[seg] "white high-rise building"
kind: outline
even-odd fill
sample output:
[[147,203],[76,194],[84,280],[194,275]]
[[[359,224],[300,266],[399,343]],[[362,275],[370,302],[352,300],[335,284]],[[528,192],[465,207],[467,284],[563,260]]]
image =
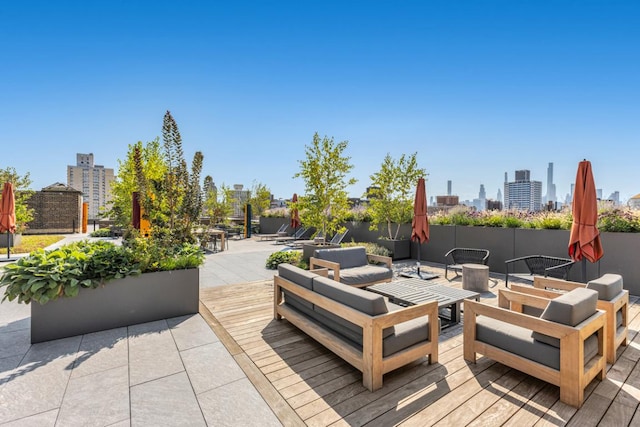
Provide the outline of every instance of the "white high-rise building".
[[515,172],[516,180],[513,182],[505,182],[504,187],[504,209],[511,209],[529,211],[540,211],[542,208],[542,185],[541,181],[530,181],[530,170],[520,170]]
[[93,153],[85,154],[77,153],[77,161],[75,166],[67,165],[67,185],[83,193],[83,201],[88,203],[88,220],[98,219],[101,212],[101,208],[107,209],[109,208],[111,193],[111,184],[114,180],[114,170],[100,165],[95,165]]

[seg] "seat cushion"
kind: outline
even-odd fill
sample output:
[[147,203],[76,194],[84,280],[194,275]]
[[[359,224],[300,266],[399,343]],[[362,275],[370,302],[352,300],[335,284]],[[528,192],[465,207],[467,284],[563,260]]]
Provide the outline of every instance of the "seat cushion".
[[623,289],[623,280],[621,275],[608,273],[597,279],[592,280],[588,282],[586,288],[598,291],[598,300],[611,301],[621,293]]
[[[484,316],[478,316],[476,319],[476,338],[477,340],[552,368],[558,370],[560,369],[560,349],[556,347],[532,338],[531,330],[517,326],[508,323]],[[585,363],[598,354],[598,340],[596,334],[594,334],[585,340],[584,357]]]
[[[388,280],[392,279],[393,275],[393,271],[389,268],[375,265],[364,265],[364,266],[349,268],[340,270],[340,282],[349,285],[360,285],[365,283],[369,283]],[[330,270],[329,275],[332,279],[334,271]]]
[[[596,309],[598,293],[594,290],[583,288],[577,288],[558,297],[549,301],[548,305],[542,313],[540,318],[570,326],[575,326],[587,319],[596,313]],[[560,339],[536,332],[532,332],[532,337],[537,340],[559,348],[560,344]]]
[[340,248],[318,249],[314,251],[314,257],[333,262],[336,262],[340,264],[340,269],[351,268],[366,265],[369,263],[366,255],[366,251],[364,247],[348,247],[346,248]]
[[387,313],[388,309],[383,296],[357,288],[352,287],[321,276],[315,276],[312,281],[313,291],[319,294],[346,305],[370,316],[374,316]]

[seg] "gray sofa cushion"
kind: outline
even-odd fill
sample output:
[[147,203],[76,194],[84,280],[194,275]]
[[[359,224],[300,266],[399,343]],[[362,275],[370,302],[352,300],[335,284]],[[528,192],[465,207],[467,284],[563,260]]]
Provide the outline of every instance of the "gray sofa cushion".
[[341,269],[350,268],[366,265],[369,263],[366,255],[366,251],[364,247],[347,247],[344,248],[317,249],[314,253],[314,257],[325,260],[339,263]]
[[[596,309],[598,293],[594,290],[583,288],[577,288],[554,299],[550,300],[548,305],[539,318],[571,326],[575,326],[587,319],[596,313]],[[537,340],[559,348],[560,344],[560,339],[536,332],[532,332],[532,337]]]
[[[393,277],[393,272],[390,268],[374,265],[364,265],[366,266],[355,267],[344,270],[340,269],[340,282],[349,285],[356,285],[378,281],[382,281],[390,279]],[[329,270],[329,277],[333,278],[333,271]]]
[[313,291],[371,316],[387,313],[388,309],[383,296],[357,288],[352,287],[321,276],[315,276],[312,281]]
[[598,291],[598,300],[610,301],[617,297],[623,289],[623,280],[621,275],[608,273],[597,279],[589,281],[586,287]]
[[[307,289],[312,290],[312,279],[317,276],[316,274],[287,263],[282,263],[278,265],[278,272],[279,276],[295,283]],[[297,307],[303,306],[313,311],[313,304],[298,296],[284,290],[283,291],[284,297],[286,302],[296,306]]]
[[[531,330],[517,326],[491,318],[484,316],[478,316],[476,319],[476,339],[509,352],[558,370],[560,369],[560,351],[558,347],[546,344],[538,340],[532,338]],[[598,348],[598,343],[597,336],[594,334],[585,341],[584,359],[585,363],[597,354]]]

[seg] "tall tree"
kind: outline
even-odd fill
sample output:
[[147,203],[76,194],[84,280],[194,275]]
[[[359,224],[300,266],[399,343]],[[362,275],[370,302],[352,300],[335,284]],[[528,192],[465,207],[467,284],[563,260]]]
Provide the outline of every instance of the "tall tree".
[[259,217],[270,207],[271,201],[271,193],[268,187],[261,183],[254,181],[250,191],[248,202],[252,205],[252,212],[254,216]]
[[341,223],[348,213],[350,208],[346,187],[356,183],[357,179],[346,177],[353,167],[350,162],[351,158],[343,154],[348,145],[348,140],[335,143],[333,138],[320,138],[316,131],[311,145],[305,147],[305,160],[299,161],[300,171],[294,175],[294,178],[302,177],[305,183],[305,194],[299,198],[297,206],[291,206],[299,209],[302,224],[315,228],[326,236],[342,229]]
[[[370,213],[372,217],[370,229],[377,230],[381,224],[385,224],[387,228],[387,238],[392,239],[397,239],[401,224],[410,221],[412,217],[412,204],[414,197],[417,179],[426,175],[426,170],[417,166],[416,152],[409,156],[402,154],[400,158],[395,161],[388,152],[382,163],[379,171],[371,175]],[[396,226],[395,234],[391,229],[394,222]]]

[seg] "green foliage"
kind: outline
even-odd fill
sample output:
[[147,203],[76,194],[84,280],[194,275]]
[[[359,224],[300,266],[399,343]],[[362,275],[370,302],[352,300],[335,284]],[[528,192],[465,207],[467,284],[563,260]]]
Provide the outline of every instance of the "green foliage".
[[101,228],[99,229],[94,231],[89,234],[90,237],[110,237],[111,235],[111,229],[109,228]]
[[33,220],[34,210],[28,207],[27,202],[34,193],[35,192],[29,189],[31,182],[30,175],[28,172],[23,175],[18,174],[15,168],[11,167],[7,167],[4,169],[0,169],[0,202],[2,198],[1,196],[2,188],[5,182],[10,182],[13,184],[15,203],[16,227],[16,233],[22,233],[26,229],[29,222]]
[[347,221],[356,223],[361,222],[371,222],[372,218],[370,210],[367,206],[363,205],[352,207],[346,215],[344,220]]
[[95,288],[107,281],[130,275],[138,275],[140,271],[132,253],[128,249],[103,241],[80,241],[55,249],[46,251],[41,249],[33,252],[27,257],[20,258],[17,262],[7,265],[3,274],[0,278],[0,287],[6,286],[4,299],[12,300],[17,298],[18,302],[27,303],[34,301],[42,304],[62,296],[71,297],[78,294],[80,287]]
[[365,252],[368,254],[378,255],[385,256],[391,256],[391,252],[386,248],[370,242],[346,242],[341,244],[341,247],[346,247],[361,246],[365,247]]
[[263,217],[281,218],[285,218],[289,217],[289,209],[282,207],[284,208],[275,208],[266,210],[260,215]]
[[[370,230],[377,230],[380,224],[386,224],[387,230],[387,238],[392,239],[397,239],[401,224],[411,221],[413,214],[413,201],[415,193],[415,187],[419,178],[426,175],[425,169],[419,168],[416,160],[417,152],[409,156],[402,154],[398,160],[394,160],[388,153],[385,157],[379,171],[370,176],[371,182],[371,191],[369,195],[371,220]],[[395,234],[392,230],[392,223],[396,224]]]
[[[134,192],[139,191],[138,180],[142,179],[146,182],[158,181],[163,177],[166,171],[166,167],[158,138],[144,144],[140,141],[129,145],[125,161],[118,160],[118,168],[117,177],[111,185],[111,208],[104,214],[125,229],[132,226],[132,196]],[[139,172],[142,178],[138,177]]]
[[616,232],[631,232],[635,233],[640,232],[640,212],[636,210],[613,208],[615,209],[606,210],[599,212],[598,227],[601,231]]
[[[205,193],[203,205],[204,214],[210,218],[210,224],[224,224],[228,223],[228,218],[233,214],[233,204],[234,200],[233,195],[233,190],[223,183],[218,191],[214,190],[212,186],[205,186]],[[210,177],[209,176],[205,178],[206,182]]]
[[247,202],[251,204],[252,208],[252,215],[255,217],[259,217],[270,207],[271,199],[271,192],[267,186],[261,183],[254,181],[252,186],[249,192],[249,197]]
[[18,302],[27,303],[34,301],[42,304],[60,297],[72,297],[77,295],[80,288],[96,288],[109,281],[146,272],[193,268],[202,264],[204,256],[197,246],[187,243],[176,246],[168,246],[154,238],[138,238],[122,246],[118,246],[106,241],[80,241],[51,250],[37,250],[13,263],[6,266],[3,274],[0,278],[0,287],[6,287],[4,299],[13,300],[17,298]]
[[305,146],[305,160],[300,161],[300,171],[294,175],[294,178],[302,177],[305,183],[305,195],[298,198],[297,204],[291,204],[290,208],[298,208],[302,224],[308,227],[313,227],[320,231],[326,236],[342,230],[341,224],[349,210],[349,202],[346,188],[357,181],[353,178],[346,178],[353,166],[350,162],[350,157],[343,155],[348,145],[347,140],[335,144],[333,138],[321,138],[315,132],[311,146]]
[[268,258],[265,265],[267,269],[275,270],[279,264],[283,263],[287,263],[295,265],[301,261],[302,253],[299,251],[279,251],[271,254]]

